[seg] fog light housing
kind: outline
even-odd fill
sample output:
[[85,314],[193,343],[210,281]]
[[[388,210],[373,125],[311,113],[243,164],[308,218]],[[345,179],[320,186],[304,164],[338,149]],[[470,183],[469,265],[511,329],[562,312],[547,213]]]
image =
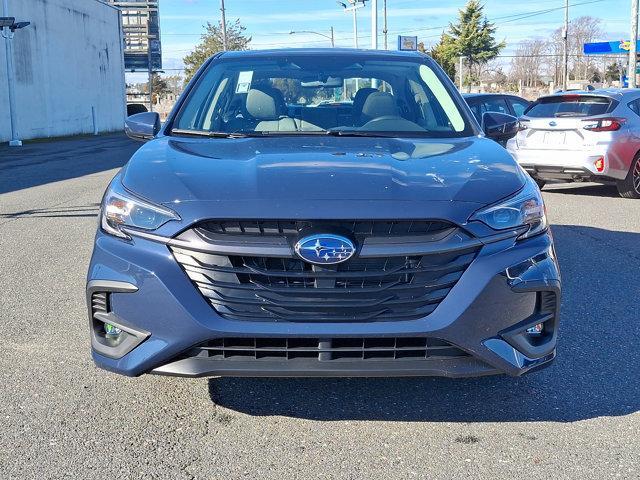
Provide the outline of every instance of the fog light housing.
[[105,322],[104,327],[104,328],[106,336],[110,337],[115,338],[119,337],[121,335],[122,331],[121,329],[111,324]]
[[539,336],[543,334],[544,329],[544,325],[543,323],[539,323],[535,325],[526,329],[526,333],[530,335]]

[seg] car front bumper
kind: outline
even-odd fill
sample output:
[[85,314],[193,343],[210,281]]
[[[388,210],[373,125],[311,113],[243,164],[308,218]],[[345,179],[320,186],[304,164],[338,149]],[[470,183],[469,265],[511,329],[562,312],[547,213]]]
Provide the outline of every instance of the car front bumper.
[[[485,245],[454,287],[432,314],[417,320],[340,323],[293,322],[232,320],[219,316],[189,280],[165,244],[152,240],[136,237],[129,243],[98,232],[88,275],[87,293],[94,360],[99,367],[124,375],[135,376],[147,373],[186,376],[433,376],[463,377],[504,373],[515,376],[545,366],[555,358],[560,300],[560,276],[550,232],[521,242],[508,238]],[[392,338],[404,340],[421,339],[427,342],[443,342],[465,354],[445,358],[427,353],[423,359],[403,358],[399,354],[387,359],[366,359],[366,352],[358,358],[333,358],[331,342],[360,339],[365,346]],[[317,339],[321,353],[315,355],[307,349],[308,358],[289,358],[289,353],[278,359],[253,357],[232,358],[197,355],[197,347],[207,342],[230,338],[249,339],[249,346],[263,342]],[[111,323],[125,331],[125,339],[116,344],[105,340],[98,332],[101,322]],[[544,321],[545,337],[531,338],[525,329]],[[100,292],[109,295],[103,307]]]

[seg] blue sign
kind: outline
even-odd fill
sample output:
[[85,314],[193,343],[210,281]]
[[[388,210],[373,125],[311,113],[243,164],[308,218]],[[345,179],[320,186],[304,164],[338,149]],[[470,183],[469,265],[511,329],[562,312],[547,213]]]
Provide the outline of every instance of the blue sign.
[[612,42],[603,42],[587,43],[583,45],[583,53],[587,55],[604,54],[628,54],[630,49],[631,41],[616,41]]

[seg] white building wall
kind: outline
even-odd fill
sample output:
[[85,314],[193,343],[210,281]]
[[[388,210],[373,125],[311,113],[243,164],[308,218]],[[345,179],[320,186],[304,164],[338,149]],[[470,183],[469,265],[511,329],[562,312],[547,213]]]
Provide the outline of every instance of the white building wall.
[[[27,139],[93,133],[92,106],[95,110],[98,132],[122,130],[126,114],[125,85],[119,10],[97,0],[8,0],[8,11],[0,16],[13,16],[18,21],[30,21],[31,25],[16,32],[13,43],[17,130],[19,139]],[[7,76],[4,39],[0,37],[0,142],[10,140],[10,124],[8,107]]]

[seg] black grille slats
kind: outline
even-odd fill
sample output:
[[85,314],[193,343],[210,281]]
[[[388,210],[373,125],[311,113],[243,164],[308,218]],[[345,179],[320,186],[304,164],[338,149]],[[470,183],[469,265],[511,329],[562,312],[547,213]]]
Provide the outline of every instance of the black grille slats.
[[361,360],[400,360],[449,359],[469,356],[466,352],[443,340],[421,337],[378,337],[366,338],[331,338],[327,339],[313,338],[223,338],[212,340],[192,350],[188,356],[204,356],[214,360],[283,360],[314,359],[320,361]]
[[329,227],[351,232],[355,236],[380,237],[434,234],[452,229],[451,223],[440,221],[416,220],[325,220],[317,221],[257,220],[218,220],[204,222],[197,227],[212,234],[217,234],[261,236],[269,236],[296,235],[301,231],[310,228],[316,228]]
[[[172,252],[191,280],[205,298],[220,315],[234,319],[304,322],[346,322],[411,320],[427,316],[434,311],[460,278],[479,250],[477,243],[461,244],[459,238],[467,238],[465,233],[448,223],[431,221],[243,221],[225,221],[207,221],[195,227],[193,231],[206,229],[207,236],[199,234],[197,246],[184,241],[170,245]],[[386,239],[395,247],[393,256],[357,256],[343,263],[332,265],[312,265],[293,255],[290,247],[304,228],[320,228],[325,224],[348,229],[363,244],[372,239],[379,243]],[[235,243],[242,236],[241,254],[222,254],[215,238],[231,237]],[[428,238],[435,238],[429,244],[434,246],[427,255],[403,254],[404,245],[424,244]],[[284,254],[279,246],[276,254],[264,248],[266,238],[279,242],[288,242]],[[460,233],[450,235],[453,230]]]
[[92,314],[100,313],[104,313],[104,314],[108,313],[109,309],[109,300],[107,292],[93,292],[91,295],[91,300]]

